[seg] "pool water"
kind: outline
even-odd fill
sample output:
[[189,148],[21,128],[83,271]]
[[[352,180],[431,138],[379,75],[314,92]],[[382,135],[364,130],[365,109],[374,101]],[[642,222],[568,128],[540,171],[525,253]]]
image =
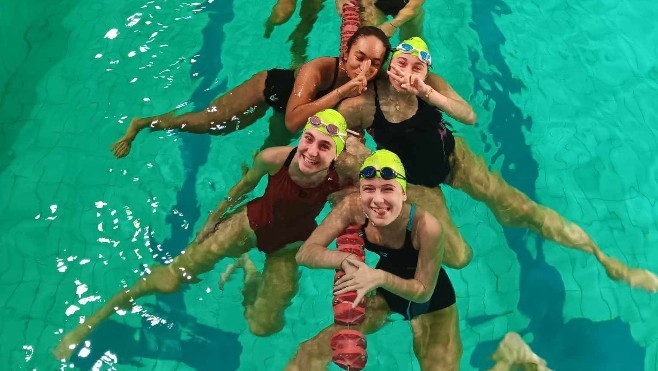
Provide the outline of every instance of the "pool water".
[[[216,278],[230,261],[222,261],[204,281],[175,295],[142,298],[139,310],[114,316],[98,329],[70,362],[60,363],[49,353],[63,335],[116,291],[134,281],[151,263],[168,261],[190,242],[209,212],[241,176],[241,164],[248,162],[267,134],[267,118],[225,138],[166,132],[140,134],[128,158],[114,160],[108,146],[122,135],[132,117],[162,113],[180,105],[185,111],[205,107],[213,98],[262,70],[291,64],[289,36],[301,20],[297,14],[265,40],[263,24],[273,2],[220,0],[196,3],[159,0],[138,2],[101,0],[89,2],[35,0],[27,6],[4,2],[0,7],[0,47],[0,247],[0,363],[3,369],[40,369],[281,370],[301,343],[331,322],[330,298],[332,272],[302,270],[300,292],[286,312],[286,328],[272,337],[260,338],[250,334],[242,314],[241,273],[219,292]],[[453,126],[505,179],[528,195],[580,224],[607,253],[629,264],[658,272],[658,209],[655,190],[658,185],[657,133],[658,109],[653,101],[658,87],[656,5],[651,1],[509,2],[495,0],[426,2],[425,38],[431,42],[437,72],[474,106],[479,118],[477,127]],[[490,368],[489,356],[507,331],[516,331],[556,370],[658,370],[658,297],[611,281],[593,257],[543,241],[527,231],[502,228],[487,208],[461,193],[446,189],[452,216],[476,254],[467,269],[448,271],[457,292],[463,345],[462,370]],[[395,320],[368,338],[368,370],[418,370],[407,322]],[[337,54],[339,21],[332,2],[326,1],[308,38],[308,57]],[[260,267],[264,258],[255,252],[250,255]]]

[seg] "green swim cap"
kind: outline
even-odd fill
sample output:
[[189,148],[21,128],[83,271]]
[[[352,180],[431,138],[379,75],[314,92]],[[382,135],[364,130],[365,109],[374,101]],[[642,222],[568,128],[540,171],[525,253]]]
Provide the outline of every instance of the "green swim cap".
[[[420,59],[428,64],[428,66],[431,65],[431,55],[429,51],[429,47],[425,41],[419,37],[412,37],[401,42],[395,49],[396,49],[391,58],[393,58],[400,54],[404,53],[419,57]],[[405,49],[409,49],[407,45],[409,45],[413,48],[407,52]]]
[[[406,178],[406,172],[400,159],[394,152],[383,149],[381,150],[377,150],[368,157],[366,159],[362,165],[360,171],[369,166],[373,166],[377,170],[380,170],[385,167],[389,167],[399,175]],[[396,176],[393,180],[394,180],[400,184],[404,192],[406,192],[406,180]],[[381,172],[379,171],[374,175],[381,178]],[[363,178],[362,174],[359,178]]]
[[345,118],[337,111],[333,109],[325,109],[310,117],[309,118],[303,130],[304,132],[309,129],[312,128],[316,129],[325,134],[329,135],[336,144],[336,154],[338,157],[345,147],[345,141],[347,137],[347,124]]

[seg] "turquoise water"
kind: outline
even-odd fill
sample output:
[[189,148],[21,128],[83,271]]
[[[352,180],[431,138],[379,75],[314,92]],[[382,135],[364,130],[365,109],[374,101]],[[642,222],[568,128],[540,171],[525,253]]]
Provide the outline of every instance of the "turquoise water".
[[[127,159],[114,160],[108,146],[123,133],[130,118],[164,112],[181,104],[199,108],[258,71],[291,63],[288,38],[300,19],[296,16],[264,40],[262,25],[272,5],[253,0],[188,3],[177,1],[119,2],[101,1],[80,3],[68,0],[58,2],[34,1],[27,6],[0,4],[1,57],[0,62],[0,297],[0,364],[7,369],[91,368],[96,362],[99,369],[191,369],[260,370],[281,369],[302,342],[330,323],[331,272],[303,271],[300,292],[287,312],[285,330],[263,339],[250,335],[242,315],[240,279],[233,279],[221,293],[216,287],[217,275],[229,262],[221,262],[207,279],[178,295],[143,299],[141,312],[116,315],[92,336],[88,355],[60,365],[49,353],[62,335],[100,306],[102,301],[136,278],[144,265],[168,260],[190,241],[206,215],[239,177],[241,162],[248,162],[266,135],[267,119],[228,137],[207,137],[163,132],[140,135]],[[655,189],[658,184],[657,131],[658,110],[653,102],[658,81],[655,17],[658,9],[651,1],[552,1],[515,3],[475,0],[426,3],[426,36],[435,52],[436,68],[475,108],[480,120],[476,128],[455,127],[510,183],[584,227],[607,253],[627,263],[658,272],[658,225]],[[489,356],[507,331],[517,331],[555,370],[658,370],[658,298],[610,281],[593,257],[542,241],[524,231],[501,228],[487,208],[459,192],[447,190],[452,216],[476,252],[472,263],[461,271],[449,271],[457,292],[463,345],[462,370],[487,369]],[[408,323],[396,320],[368,338],[368,370],[417,370]],[[336,54],[338,21],[331,2],[326,3],[309,38],[308,57]],[[255,253],[251,254],[258,266],[264,259]]]

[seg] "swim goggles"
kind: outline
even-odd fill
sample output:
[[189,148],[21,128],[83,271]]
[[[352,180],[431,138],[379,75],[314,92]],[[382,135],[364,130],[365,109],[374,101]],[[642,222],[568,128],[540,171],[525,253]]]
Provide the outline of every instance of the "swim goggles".
[[368,179],[374,178],[378,172],[383,180],[392,180],[397,178],[404,180],[407,178],[402,175],[397,173],[396,171],[389,167],[382,167],[381,169],[377,169],[373,166],[365,166],[360,172],[360,177]]
[[[324,127],[327,133],[332,136],[337,136],[341,138],[345,143],[345,137],[347,137],[347,133],[340,133],[340,129],[337,125],[323,122],[319,117],[314,115],[308,118],[308,123],[315,127],[315,128]],[[359,133],[348,129],[345,130],[354,136],[359,136]]]
[[395,51],[401,51],[402,53],[409,54],[413,53],[414,51],[418,53],[418,57],[429,66],[431,66],[431,57],[430,53],[424,50],[420,50],[415,48],[415,47],[410,44],[406,43],[400,43],[395,49]]

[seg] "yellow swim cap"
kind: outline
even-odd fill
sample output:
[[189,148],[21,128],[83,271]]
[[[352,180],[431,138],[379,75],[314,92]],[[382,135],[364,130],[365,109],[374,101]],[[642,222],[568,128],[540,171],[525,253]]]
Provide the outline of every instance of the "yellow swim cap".
[[404,53],[413,55],[418,57],[424,62],[428,64],[428,66],[431,65],[431,55],[429,51],[429,47],[425,41],[419,37],[412,37],[403,41],[395,48],[395,52],[393,53],[392,58],[394,58],[398,55]]
[[[404,192],[406,192],[406,172],[400,158],[394,153],[390,151],[382,149],[376,151],[366,158],[360,169],[360,178],[371,178],[377,176],[389,180],[394,180],[400,184]],[[392,177],[386,177],[390,174],[382,174],[382,168],[390,168],[395,172],[396,176]],[[375,171],[374,173],[371,172],[372,176],[367,176],[363,171],[368,167],[374,167]]]
[[310,117],[309,118],[303,130],[304,132],[309,129],[312,128],[316,129],[323,133],[328,135],[332,138],[336,145],[336,154],[338,157],[345,147],[345,141],[347,137],[347,124],[345,118],[337,111],[333,109],[325,109]]

